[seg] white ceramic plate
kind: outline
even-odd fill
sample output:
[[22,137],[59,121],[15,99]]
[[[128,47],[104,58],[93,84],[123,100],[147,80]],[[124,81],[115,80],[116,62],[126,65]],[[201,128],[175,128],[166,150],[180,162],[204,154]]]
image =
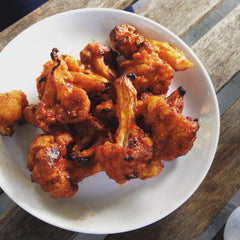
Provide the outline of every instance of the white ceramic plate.
[[35,80],[42,70],[42,66],[50,57],[50,52],[53,47],[57,47],[61,53],[66,53],[79,59],[79,52],[87,43],[95,41],[109,45],[109,33],[114,26],[123,23],[128,23],[137,27],[138,31],[148,38],[170,42],[182,50],[189,59],[193,61],[194,65],[192,69],[182,72],[176,72],[170,91],[182,86],[186,89],[184,115],[188,115],[199,119],[200,125],[196,140],[192,149],[186,156],[179,158],[174,161],[165,163],[165,167],[159,176],[144,181],[138,180],[133,180],[123,185],[119,185],[109,179],[104,173],[100,173],[86,179],[80,183],[78,193],[70,199],[55,199],[48,193],[42,191],[39,185],[31,182],[30,173],[26,166],[27,158],[30,144],[39,131],[35,128],[29,125],[22,126],[17,128],[13,137],[0,137],[0,184],[2,189],[20,206],[28,212],[42,220],[65,229],[87,233],[113,233],[127,231],[142,227],[161,219],[175,210],[189,198],[201,183],[210,168],[216,150],[219,134],[219,111],[216,96],[210,79],[206,71],[194,53],[174,34],[159,24],[135,14],[122,11],[107,9],[85,9],[67,12],[53,16],[35,24],[20,34],[6,46],[0,55],[1,93],[14,89],[22,89],[27,95],[30,103],[37,102],[37,94]]

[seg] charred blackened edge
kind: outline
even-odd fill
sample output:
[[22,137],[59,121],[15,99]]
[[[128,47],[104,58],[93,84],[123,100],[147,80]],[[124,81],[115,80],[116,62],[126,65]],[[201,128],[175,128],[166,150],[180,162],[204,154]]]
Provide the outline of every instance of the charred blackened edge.
[[66,177],[70,184],[71,189],[74,191],[76,191],[78,188],[78,184],[74,182],[73,181],[69,173],[68,173]]
[[53,73],[58,66],[60,66],[61,60],[59,59],[55,60],[57,61],[57,65],[53,66],[51,73],[53,74]]
[[57,61],[57,65],[53,66],[51,73],[53,74],[53,73],[58,66],[60,65],[61,61],[58,57],[58,52],[60,51],[56,48],[53,48],[50,54],[51,58],[53,61]]
[[128,175],[125,175],[125,177],[127,180],[134,179],[138,178],[138,176],[134,173],[132,173]]
[[79,163],[83,165],[85,165],[89,162],[90,162],[91,159],[86,157],[80,157],[74,154],[70,153],[71,154],[67,154],[62,157],[67,160],[71,160],[75,162]]
[[53,61],[58,59],[58,54],[56,54],[60,51],[56,48],[53,48],[50,54],[51,58]]
[[[115,52],[112,48],[108,48],[110,49],[109,53],[110,51],[110,56],[105,56],[106,54],[105,52],[104,57],[104,63],[110,67],[110,68],[115,70],[117,69],[119,65],[117,59],[117,58],[120,54],[116,51]],[[114,79],[114,76],[113,77]]]
[[111,82],[107,82],[106,84],[105,82],[105,88],[104,92],[108,92],[109,91],[113,88],[113,84]]
[[18,125],[21,126],[25,125],[27,122],[25,118],[23,117],[21,117],[17,122]]
[[140,49],[141,51],[141,48],[145,47],[143,46],[148,46],[151,44],[145,40],[139,42],[139,41],[138,39],[135,43],[136,47],[136,49],[133,53],[133,54],[139,51]]
[[133,73],[127,73],[126,76],[127,77],[131,80],[134,80],[138,77]]
[[37,106],[36,105],[32,105],[31,110],[33,114],[35,114],[37,109]]
[[181,85],[178,89],[179,94],[183,97],[186,93],[186,91]]
[[148,159],[147,164],[148,167],[152,162],[152,159]]
[[119,54],[116,50],[115,52],[111,47],[110,49],[110,53],[112,58],[115,59],[119,56]]
[[135,138],[131,139],[130,138],[129,143],[130,147],[136,147],[137,145],[137,139]]
[[46,76],[42,77],[38,82],[40,85],[42,82],[46,82]]
[[111,110],[107,108],[103,108],[101,111],[102,113],[107,114],[111,112]]
[[122,158],[126,161],[131,161],[135,158],[132,156],[129,156]]

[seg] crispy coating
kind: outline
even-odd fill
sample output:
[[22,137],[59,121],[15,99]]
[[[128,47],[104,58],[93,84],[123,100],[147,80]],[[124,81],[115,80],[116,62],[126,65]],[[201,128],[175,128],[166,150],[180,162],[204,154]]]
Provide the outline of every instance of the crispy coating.
[[135,51],[136,51],[141,43],[145,41],[144,37],[138,34],[135,27],[128,24],[122,24],[115,26],[110,33],[110,40],[113,47],[121,54],[127,59],[130,59]]
[[31,178],[33,182],[39,183],[44,191],[50,192],[53,196],[57,197],[68,198],[72,196],[77,192],[78,188],[77,183],[73,181],[67,168],[69,164],[71,164],[69,160],[67,160],[63,157],[67,151],[67,147],[73,140],[72,136],[66,131],[62,129],[56,129],[52,135],[45,134],[37,136],[31,145],[29,154],[27,167],[32,171]]
[[183,98],[186,92],[183,88],[183,87],[180,86],[178,89],[173,92],[167,97],[165,99],[167,103],[171,109],[176,111],[178,113],[182,113],[184,105],[184,100]]
[[99,163],[96,159],[95,156],[95,152],[96,148],[104,142],[104,138],[102,137],[98,137],[94,142],[90,142],[93,140],[88,138],[89,142],[89,146],[82,143],[87,140],[85,139],[80,139],[80,137],[78,137],[75,141],[73,146],[72,148],[66,156],[65,154],[65,158],[70,160],[67,168],[70,174],[70,175],[74,182],[79,182],[83,180],[85,178],[93,175],[97,173],[102,171],[102,169]]
[[[86,120],[80,123],[74,124],[71,128],[75,140],[72,148],[70,154],[71,159],[84,165],[88,164],[88,162],[93,162],[97,163],[95,160],[95,151],[98,146],[102,144],[108,139],[111,137],[108,135],[108,131],[105,127],[104,124],[99,121],[99,120],[92,116],[88,116],[90,117]],[[99,169],[101,168],[96,167]]]
[[129,73],[133,74],[137,77],[132,79],[133,85],[137,89],[138,95],[145,91],[150,91],[155,94],[163,94],[167,92],[170,84],[173,77],[173,70],[171,66],[166,62],[161,59],[152,49],[149,45],[148,46],[140,51],[140,50],[133,54],[132,59],[122,62],[120,66],[124,74],[129,74]]
[[0,134],[3,135],[11,136],[12,135],[14,131],[14,127],[18,122],[22,120],[22,114],[23,110],[27,105],[28,103],[26,95],[21,91],[16,90],[12,90],[12,91],[0,94]]
[[97,43],[90,43],[81,52],[81,61],[77,61],[68,55],[64,55],[58,56],[58,49],[53,49],[51,53],[51,60],[50,60],[44,64],[44,68],[41,74],[37,79],[37,88],[40,101],[37,105],[27,107],[24,113],[26,120],[32,124],[41,128],[44,132],[48,133],[51,125],[71,124],[83,121],[87,119],[90,109],[91,103],[88,97],[95,96],[99,96],[104,94],[106,99],[116,94],[112,90],[112,82],[116,77],[116,55],[111,49],[104,45]]
[[71,76],[72,75],[74,79],[73,78],[74,85],[78,86],[85,90],[87,93],[98,92],[102,92],[106,91],[110,89],[112,84],[111,83],[108,79],[105,78],[100,75],[94,74],[89,74],[84,71],[85,72],[71,72]]
[[178,49],[174,46],[166,42],[160,42],[152,40],[147,40],[153,47],[154,52],[156,52],[160,58],[167,62],[168,63],[177,71],[182,71],[192,67],[193,65],[193,63],[186,58],[183,52]]
[[95,107],[93,114],[96,118],[100,120],[105,126],[106,127],[113,130],[117,128],[118,124],[117,114],[116,111],[117,111],[116,106],[110,98],[109,100],[103,101]]
[[36,155],[39,150],[43,148],[45,148],[51,145],[58,145],[56,144],[55,144],[55,140],[53,135],[42,134],[42,135],[36,137],[32,143],[30,147],[29,156],[28,154],[27,168],[32,171],[33,169],[34,168]]
[[72,182],[71,178],[68,171],[66,171],[65,164],[66,160],[62,158],[61,153],[57,146],[48,146],[38,151],[36,155],[36,161],[31,177],[32,181],[40,184],[43,190],[51,193],[54,197],[68,198],[72,197],[78,190],[78,185]]
[[[55,120],[49,119],[49,121],[54,121],[58,122],[62,124],[72,123],[81,121],[87,118],[90,107],[90,102],[88,98],[87,93],[80,87],[68,84],[66,82],[65,78],[72,78],[66,70],[64,62],[57,58],[58,59],[54,59],[50,74],[47,75],[47,86],[41,101],[43,104],[38,107],[42,108],[42,112],[49,111],[50,115],[54,114]],[[63,62],[63,64],[60,63]]]
[[95,174],[102,171],[102,169],[100,165],[95,158],[92,158],[91,161],[85,162],[87,163],[82,163],[77,161],[71,160],[73,161],[68,161],[68,165],[67,168],[73,182],[81,182],[82,180]]
[[110,35],[110,39],[113,46],[127,59],[131,59],[134,53],[138,51],[145,45],[149,45],[153,50],[159,57],[161,59],[169,64],[176,70],[184,70],[193,66],[192,62],[187,59],[184,55],[182,51],[178,50],[175,46],[171,45],[166,42],[160,42],[148,39],[145,39],[142,35],[138,34],[136,28],[128,24],[122,24],[117,26],[111,31]]
[[96,149],[96,157],[103,169],[110,178],[114,179],[117,183],[122,184],[134,178],[145,178],[145,174],[143,173],[151,161],[152,153],[152,140],[135,124],[135,118],[134,107],[136,103],[136,90],[129,79],[125,76],[122,76],[114,82],[117,93],[117,113],[119,124],[116,134],[114,143],[107,141]]
[[[54,125],[58,125],[74,123],[82,121],[87,118],[90,110],[90,101],[88,97],[87,92],[80,86],[74,84],[74,78],[68,70],[68,65],[72,69],[80,71],[81,67],[77,68],[77,63],[72,60],[71,58],[66,56],[58,57],[56,48],[51,52],[52,60],[48,61],[44,66],[43,72],[37,80],[37,87],[39,95],[40,103],[36,106],[30,106],[24,111],[24,115],[26,120],[42,129],[45,132],[49,132],[49,126]],[[63,61],[68,58],[67,62]]]
[[[38,122],[36,114],[36,109],[37,111],[38,105],[36,104],[29,104],[31,105],[27,105],[23,111],[23,115],[25,120],[29,123],[37,127],[38,127]],[[49,131],[49,127],[47,124],[46,129],[44,132],[48,132]]]
[[[74,195],[78,189],[77,183],[90,176],[102,170],[99,164],[94,157],[96,146],[92,146],[85,150],[81,151],[76,147],[81,146],[81,138],[83,133],[78,126],[74,126],[76,131],[75,134],[76,136],[72,136],[64,127],[54,126],[51,134],[44,134],[37,136],[30,146],[30,149],[27,166],[32,172],[31,177],[32,181],[40,184],[43,190],[49,192],[56,197],[68,198]],[[88,127],[85,131],[85,137],[89,139],[82,139],[82,145],[87,147],[87,141],[91,140],[86,133],[86,131],[91,130],[90,136],[93,137],[93,129],[90,129],[89,123],[82,124],[81,129]],[[82,135],[78,136],[79,131]],[[78,138],[73,138],[77,136]]]
[[144,118],[143,120],[147,129],[151,132],[151,136],[154,143],[154,147],[153,160],[158,159],[170,161],[175,159],[176,157],[187,154],[187,152],[191,149],[196,137],[197,130],[199,129],[199,125],[197,120],[189,117],[184,117],[181,113],[182,106],[177,104],[168,104],[168,102],[172,101],[170,97],[167,102],[163,95],[159,96],[150,96],[146,98],[142,105],[141,112]]
[[117,75],[116,71],[118,64],[116,60],[117,54],[110,48],[102,44],[98,43],[89,43],[80,53],[81,64],[85,64],[84,65],[86,69],[90,69],[92,72],[97,74],[111,81],[113,81],[116,79]]
[[[110,85],[110,81],[102,75],[95,73],[87,66],[83,64],[79,61],[74,60],[72,56],[66,55],[62,55],[61,58],[63,59],[67,66],[66,71],[68,73],[68,77],[64,77],[66,78],[64,79],[67,84],[71,84],[75,86],[83,88],[87,93],[90,93],[94,91],[103,91],[107,90],[108,86]],[[98,66],[100,67],[98,68],[102,67],[104,66]]]
[[97,92],[101,92],[101,94],[111,89],[112,83],[117,77],[117,73],[116,73],[118,65],[116,59],[116,55],[111,48],[99,43],[89,43],[80,53],[80,59],[79,66],[80,70],[76,68],[74,70],[70,70],[70,72],[73,77],[73,83],[77,86],[81,87],[88,93]]

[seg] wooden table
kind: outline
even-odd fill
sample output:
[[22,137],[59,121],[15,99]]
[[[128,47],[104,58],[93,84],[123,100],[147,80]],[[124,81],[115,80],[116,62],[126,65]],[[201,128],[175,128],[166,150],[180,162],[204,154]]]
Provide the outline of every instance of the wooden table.
[[[136,13],[154,20],[170,29],[190,45],[205,66],[211,78],[219,99],[221,114],[221,127],[219,144],[216,155],[210,170],[200,186],[187,202],[167,217],[149,226],[130,232],[105,236],[80,234],[64,230],[47,224],[35,218],[10,201],[6,195],[0,189],[0,208],[5,209],[0,218],[0,239],[8,240],[27,239],[86,239],[125,240],[129,239],[162,240],[198,239],[204,231],[219,213],[221,210],[240,188],[240,72],[240,0],[154,0],[148,1],[120,0],[116,1],[110,0],[49,0],[49,1],[0,33],[0,51],[12,39],[27,27],[42,19],[54,14],[73,9],[93,7],[103,7],[124,9],[135,2],[133,6]],[[213,239],[218,240],[223,239],[223,227]]]

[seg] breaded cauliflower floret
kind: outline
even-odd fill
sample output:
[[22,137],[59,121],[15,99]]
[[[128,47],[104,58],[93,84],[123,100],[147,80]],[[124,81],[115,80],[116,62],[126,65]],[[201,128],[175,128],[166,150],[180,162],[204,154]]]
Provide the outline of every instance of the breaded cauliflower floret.
[[133,55],[131,60],[124,61],[120,66],[123,74],[133,73],[136,78],[132,77],[132,82],[138,93],[139,94],[146,91],[150,91],[155,94],[163,94],[167,93],[173,77],[173,70],[171,66],[167,62],[162,60],[153,50],[149,44],[145,44],[145,46],[140,49],[135,53]]
[[13,134],[14,130],[14,126],[21,120],[22,120],[22,114],[23,110],[27,105],[28,103],[26,95],[21,91],[16,90],[12,90],[12,91],[5,93],[1,93],[0,96],[0,134],[3,135],[11,136]]
[[127,59],[131,59],[133,54],[141,50],[142,45],[146,44],[146,43],[150,45],[153,50],[161,59],[169,64],[176,70],[184,70],[192,67],[193,66],[192,62],[187,59],[183,53],[183,52],[178,49],[174,46],[166,42],[161,42],[148,39],[145,38],[139,34],[137,32],[136,28],[128,24],[122,24],[117,26],[111,31],[110,36],[111,44]]
[[60,128],[54,130],[52,134],[44,134],[37,136],[30,146],[30,152],[28,158],[28,162],[27,167],[32,171],[31,178],[33,182],[40,184],[43,190],[49,192],[56,197],[69,198],[77,192],[78,188],[77,182],[72,179],[68,169],[71,162],[63,157],[67,152],[67,146],[73,142],[73,137],[65,130]]
[[110,178],[114,179],[117,183],[122,184],[131,179],[136,178],[146,179],[145,171],[147,167],[151,162],[152,154],[152,140],[136,125],[134,109],[137,99],[137,93],[130,80],[127,76],[122,76],[116,80],[114,84],[116,88],[117,96],[117,114],[119,125],[115,137],[115,143],[108,141],[96,149],[96,157],[103,169]]
[[181,114],[183,106],[182,97],[184,94],[183,88],[179,88],[166,99],[164,95],[156,96],[150,96],[145,99],[141,107],[141,113],[143,116],[144,127],[150,132],[150,135],[154,143],[153,160],[160,160],[158,159],[169,161],[173,160],[179,156],[187,154],[191,149],[196,138],[196,134],[199,128],[198,120],[190,117],[186,117]]

